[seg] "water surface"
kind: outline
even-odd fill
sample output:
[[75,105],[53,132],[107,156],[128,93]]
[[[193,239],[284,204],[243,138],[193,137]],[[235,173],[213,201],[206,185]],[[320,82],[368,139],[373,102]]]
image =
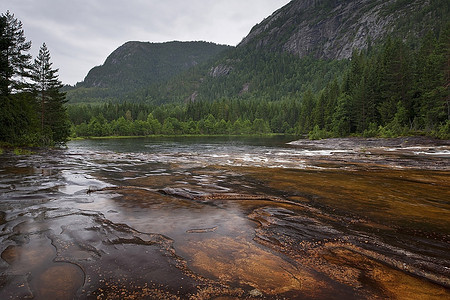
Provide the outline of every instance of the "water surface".
[[345,139],[326,141],[293,141],[288,137],[258,138],[162,138],[72,141],[66,150],[42,152],[27,156],[2,155],[0,165],[0,225],[1,231],[0,298],[70,299],[75,298],[123,299],[130,298],[189,299],[279,298],[296,299],[372,299],[383,298],[416,299],[439,299],[450,297],[450,190],[449,171],[450,147],[447,143],[420,139],[409,139],[382,141]]

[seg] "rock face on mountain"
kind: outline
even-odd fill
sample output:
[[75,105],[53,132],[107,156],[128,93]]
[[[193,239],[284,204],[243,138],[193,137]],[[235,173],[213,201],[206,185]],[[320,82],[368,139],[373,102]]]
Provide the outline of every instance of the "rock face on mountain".
[[240,43],[239,47],[249,47],[257,49],[291,53],[303,57],[311,54],[315,58],[338,59],[349,58],[354,49],[365,49],[373,42],[379,41],[391,35],[406,39],[421,36],[425,30],[434,29],[440,24],[440,20],[448,16],[449,5],[448,1],[433,0],[298,0],[294,0],[274,13],[252,29],[249,35]]
[[198,64],[202,63],[215,56],[219,53],[232,47],[212,43],[202,42],[177,42],[155,43],[130,41],[126,43],[111,53],[102,66],[94,67],[88,74],[82,83],[84,87],[90,87],[107,88],[112,87],[124,90],[134,89],[151,84],[163,81]]

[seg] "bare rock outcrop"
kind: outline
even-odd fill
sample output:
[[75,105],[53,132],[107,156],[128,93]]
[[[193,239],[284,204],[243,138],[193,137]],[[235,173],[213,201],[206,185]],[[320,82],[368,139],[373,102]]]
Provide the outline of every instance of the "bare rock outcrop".
[[437,24],[432,13],[426,14],[419,18],[429,5],[429,1],[415,0],[400,4],[394,0],[357,0],[353,1],[337,0],[322,1],[312,0],[294,0],[274,13],[252,29],[249,35],[243,39],[239,46],[245,46],[272,51],[292,53],[301,57],[311,55],[316,58],[329,59],[343,59],[351,57],[353,49],[367,49],[371,43],[391,35],[406,39],[407,35],[419,36],[424,34],[420,31],[427,26],[405,28],[405,24],[413,23],[418,18],[430,28]]

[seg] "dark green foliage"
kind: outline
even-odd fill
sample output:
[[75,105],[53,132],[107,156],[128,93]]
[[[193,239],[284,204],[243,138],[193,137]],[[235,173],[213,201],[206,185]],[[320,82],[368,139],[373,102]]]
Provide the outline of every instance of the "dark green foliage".
[[352,98],[347,94],[343,92],[338,99],[336,108],[332,118],[332,129],[336,137],[337,136],[348,136],[352,131],[354,122],[354,118],[352,118],[352,114],[354,111],[352,108]]
[[329,138],[333,136],[333,134],[324,129],[320,129],[319,125],[315,125],[314,129],[308,133],[308,138],[312,140],[317,140]]
[[8,10],[2,17],[4,24],[1,34],[2,56],[2,68],[1,72],[3,84],[7,85],[8,89],[7,93],[19,91],[27,87],[24,79],[28,77],[31,55],[27,53],[31,47],[31,42],[27,42],[22,27],[22,22],[15,18]]
[[[422,131],[444,137],[449,116],[449,91],[448,87],[449,77],[448,65],[450,45],[448,23],[436,39],[431,33],[423,38],[420,49],[410,49],[402,40],[388,39],[379,50],[371,53],[355,52],[343,80],[341,89],[333,88],[336,92],[330,98],[331,88],[330,84],[314,98],[310,94],[303,96],[302,110],[298,128],[299,133],[309,133],[314,138],[328,132],[332,132],[334,136],[344,136],[355,134],[366,136],[373,136],[392,137],[407,134],[411,131]],[[310,122],[311,104],[311,99],[315,99],[314,122]]]
[[[265,80],[263,74],[267,74],[266,81],[275,81],[274,85],[267,83],[268,87],[279,87],[272,90],[263,87],[264,83],[255,90],[250,89],[245,95],[233,96],[234,92],[226,92],[242,75],[233,77],[232,73],[222,79],[224,84],[216,89],[212,85],[209,96],[216,100],[202,99],[200,86],[196,101],[189,101],[185,104],[137,104],[133,103],[69,106],[69,114],[77,136],[172,134],[219,134],[286,133],[308,134],[309,138],[315,139],[353,135],[391,137],[407,134],[411,131],[422,131],[443,138],[448,137],[449,120],[448,67],[449,55],[448,28],[444,27],[437,39],[428,34],[423,40],[422,45],[418,50],[410,49],[403,41],[391,39],[371,52],[355,52],[349,62],[341,62],[344,71],[330,80],[320,92],[307,87],[303,94],[290,88],[284,89],[282,82],[289,82],[290,70],[307,65],[304,60],[267,54],[262,56],[269,61],[265,66],[255,56],[253,61],[255,70],[263,69],[260,74],[244,68],[250,76],[256,76],[260,82]],[[319,70],[322,62],[316,61]],[[311,60],[311,70],[315,64]]]
[[[141,135],[160,134],[264,134],[274,132],[290,132],[299,119],[299,101],[288,100],[272,102],[253,100],[228,100],[224,99],[216,102],[199,102],[175,105],[163,105],[159,106],[127,103],[121,104],[107,104],[98,106],[84,105],[69,105],[69,114],[74,126],[75,136]],[[148,114],[145,118],[138,118],[134,116]]]
[[39,120],[37,116],[32,93],[17,93],[6,96],[0,96],[0,142],[4,142],[13,144],[15,143],[23,145],[31,144],[34,145],[39,145]]
[[22,28],[22,23],[18,20],[8,11],[0,16],[0,111],[0,142],[19,143],[23,143],[34,142],[36,120],[34,112],[34,103],[32,95],[25,90],[24,78],[29,67],[29,60],[31,56],[27,53],[31,46],[30,42],[26,42]]
[[53,69],[52,66],[50,54],[45,43],[40,48],[39,54],[31,68],[31,78],[33,82],[33,91],[36,97],[38,108],[39,106],[41,124],[42,144],[45,145],[64,144],[70,134],[70,125],[67,121],[66,107],[63,105],[67,102],[65,98],[65,93],[61,92],[62,84],[57,75],[58,69]]
[[[22,23],[8,12],[0,16],[0,142],[3,143],[38,146],[60,144],[66,143],[70,127],[64,106],[65,100],[65,95],[59,91],[62,86],[56,75],[57,70],[51,70],[50,55],[44,44],[33,66],[29,61],[31,57],[28,53],[32,42],[26,42],[22,28]],[[31,79],[35,84],[31,84],[26,79]]]
[[450,98],[448,89],[450,80],[449,70],[450,48],[450,21],[437,39],[430,34],[426,36],[424,42],[417,55],[417,60],[415,72],[421,75],[418,79],[415,86],[416,108],[418,115],[415,126],[424,127],[430,130],[436,130],[442,121],[450,118]]
[[134,94],[128,101],[135,101],[141,103],[163,104],[168,103],[181,103],[191,101],[215,101],[222,98],[250,99],[263,99],[269,101],[276,101],[286,98],[298,98],[306,90],[318,91],[329,81],[339,74],[348,61],[333,61],[317,60],[310,57],[299,58],[290,54],[281,54],[259,51],[254,52],[236,49],[225,57],[216,61],[213,65],[209,64],[196,67],[188,72],[181,74],[165,83],[151,86]]
[[9,79],[10,67],[8,61],[8,57],[7,52],[13,42],[8,38],[6,36],[7,19],[4,15],[0,15],[0,30],[1,34],[0,39],[0,97],[7,96],[9,93]]

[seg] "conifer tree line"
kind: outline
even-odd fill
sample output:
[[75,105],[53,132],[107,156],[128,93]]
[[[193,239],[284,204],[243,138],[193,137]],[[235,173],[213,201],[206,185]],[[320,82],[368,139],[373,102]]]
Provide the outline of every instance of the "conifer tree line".
[[60,91],[62,84],[58,77],[58,69],[53,69],[50,53],[45,43],[41,46],[38,56],[33,60],[29,52],[31,48],[31,42],[26,40],[24,33],[22,22],[8,11],[0,15],[0,143],[6,145],[53,146],[66,143],[70,134],[70,125],[65,105],[65,94]]
[[[296,82],[296,75],[283,80],[283,73],[295,74],[296,58],[268,53],[247,53],[250,63],[246,64],[246,59],[241,60],[243,67],[259,69],[258,86],[253,91],[239,95],[243,82],[249,82],[249,78],[232,77],[209,87],[215,96],[187,103],[157,105],[131,103],[92,105],[72,105],[67,113],[65,93],[61,92],[62,84],[58,78],[58,69],[53,68],[50,53],[45,42],[41,47],[38,55],[33,61],[30,54],[31,42],[27,41],[20,21],[7,11],[0,18],[0,143],[46,146],[64,144],[70,136],[147,135],[156,134],[220,134],[287,133],[306,134],[311,138],[341,137],[349,135],[391,137],[409,134],[426,134],[444,138],[450,138],[450,22],[443,26],[439,34],[431,32],[422,39],[418,47],[409,47],[407,43],[399,39],[389,39],[382,45],[362,51],[355,51],[348,63],[338,64],[332,61],[329,68],[343,68],[341,75],[330,80],[322,90],[308,88],[304,93],[305,82]],[[326,73],[327,64],[318,60],[316,68],[321,70],[316,77]],[[310,57],[300,64],[312,70],[314,63]],[[227,81],[234,83],[231,88],[226,85]]]
[[368,137],[376,136],[391,137],[417,133],[431,135],[442,138],[450,138],[450,96],[449,92],[450,76],[450,21],[437,36],[430,32],[422,39],[419,49],[410,49],[401,39],[388,39],[381,48],[374,51],[365,52],[357,51],[352,56],[350,64],[339,86],[334,83],[328,84],[326,88],[316,95],[308,94],[303,96],[302,111],[298,130],[315,138],[334,136],[345,136],[356,134]]
[[[301,94],[297,92],[298,88],[291,82],[291,89],[279,86],[284,95],[274,100],[273,94],[265,97],[263,87],[252,93],[234,97],[225,95],[220,98],[207,99],[183,104],[162,104],[110,103],[99,105],[77,105],[68,107],[74,136],[140,135],[161,134],[238,134],[261,133],[293,133],[314,138],[340,137],[354,135],[368,137],[393,137],[411,134],[424,134],[446,139],[450,138],[450,97],[449,93],[450,71],[450,23],[446,23],[439,34],[431,32],[421,39],[419,47],[411,47],[405,42],[399,39],[387,39],[384,44],[361,51],[355,51],[349,62],[342,67],[341,75],[332,79],[318,92],[310,88]],[[278,71],[276,64],[270,63],[271,72],[282,74],[286,66],[280,63]],[[266,62],[271,55],[266,53],[259,57]],[[295,63],[294,58],[282,58],[291,64]],[[276,84],[268,85],[267,89],[278,89]],[[236,85],[242,87],[242,83]]]

